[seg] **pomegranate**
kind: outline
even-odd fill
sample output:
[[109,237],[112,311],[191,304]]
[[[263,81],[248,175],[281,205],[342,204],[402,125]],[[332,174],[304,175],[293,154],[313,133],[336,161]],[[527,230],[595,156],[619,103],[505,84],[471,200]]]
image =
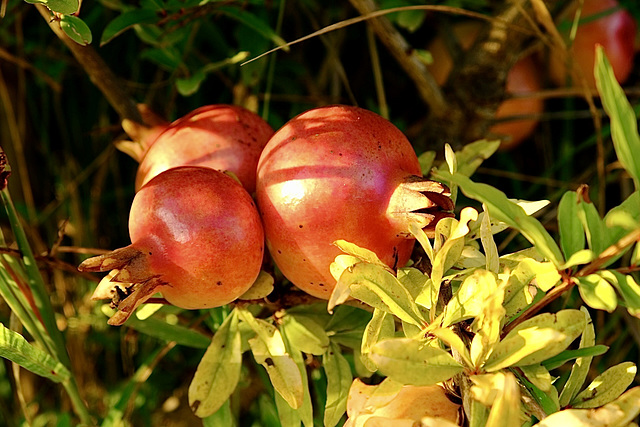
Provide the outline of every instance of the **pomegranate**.
[[[628,78],[633,67],[633,59],[635,52],[635,41],[637,25],[630,13],[620,8],[618,1],[614,0],[584,0],[580,18],[581,22],[576,32],[575,37],[568,50],[569,58],[572,65],[578,68],[589,84],[590,88],[595,89],[594,67],[595,63],[595,49],[596,43],[602,45],[619,83],[623,83]],[[563,56],[557,52],[551,51],[550,62],[550,78],[558,86],[566,86],[566,69]],[[576,13],[580,2],[576,1]],[[593,17],[603,13],[602,17]],[[573,84],[580,84],[575,80]],[[573,18],[573,13],[569,16]]]
[[176,166],[201,166],[231,172],[236,175],[245,188],[251,193],[255,191],[255,171],[260,154],[269,137],[273,134],[273,130],[267,122],[254,113],[240,106],[226,105],[221,104],[201,107],[175,121],[159,134],[146,152],[140,163],[136,178],[136,189],[140,188],[153,177],[163,171]]
[[415,152],[403,133],[392,124],[375,113],[356,107],[336,105],[311,110],[297,116],[284,125],[268,142],[258,163],[256,196],[263,221],[268,248],[277,266],[292,283],[313,296],[328,300],[336,283],[330,273],[330,264],[341,252],[332,242],[343,239],[373,251],[391,268],[403,266],[409,258],[414,241],[409,232],[409,223],[417,224],[422,228],[432,229],[440,217],[449,216],[453,206],[446,185],[423,179]]
[[123,140],[116,143],[116,147],[130,156],[139,163],[142,160],[148,149],[158,136],[161,133],[169,126],[169,122],[153,111],[150,107],[145,104],[138,104],[137,107],[143,120],[144,124],[141,124],[128,119],[122,120],[122,127],[132,140],[132,141]]
[[234,300],[248,290],[260,272],[264,246],[264,235],[259,215],[251,197],[235,179],[219,171],[202,167],[177,167],[161,173],[142,187],[133,200],[129,221],[130,245],[107,254],[85,260],[78,268],[83,271],[112,271],[100,284],[93,295],[94,299],[112,298],[113,306],[118,310],[108,323],[118,325],[123,323],[137,306],[159,291],[169,303],[187,309],[209,308],[224,305]]
[[[538,115],[544,111],[544,101],[540,98],[528,96],[541,90],[542,86],[539,75],[539,67],[533,56],[529,55],[519,59],[509,71],[506,84],[506,93],[517,96],[503,101],[495,112],[494,120],[509,119],[491,126],[488,132],[502,139],[501,150],[513,148],[532,135],[538,123],[537,119],[524,119],[510,120],[513,116]],[[436,38],[428,48],[435,61],[428,67],[438,84],[443,85],[446,81],[453,67],[453,60],[442,39]],[[480,32],[481,23],[468,21],[460,23],[454,26],[454,32],[463,50],[469,49]]]

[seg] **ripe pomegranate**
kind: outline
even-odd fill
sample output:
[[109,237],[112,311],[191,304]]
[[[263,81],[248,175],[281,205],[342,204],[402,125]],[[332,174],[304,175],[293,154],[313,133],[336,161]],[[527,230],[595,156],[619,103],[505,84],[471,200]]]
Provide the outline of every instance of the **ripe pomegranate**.
[[262,149],[273,132],[269,124],[253,112],[239,106],[218,104],[200,107],[169,125],[158,135],[141,160],[136,177],[136,189],[140,188],[152,178],[161,172],[173,167],[186,165],[191,166],[202,166],[231,172],[236,175],[245,188],[252,194],[255,190],[255,170]]
[[337,105],[313,109],[297,116],[284,125],[268,142],[260,158],[257,174],[257,201],[262,216],[268,248],[277,266],[292,283],[313,296],[328,300],[336,283],[330,273],[329,265],[341,252],[332,242],[343,239],[373,251],[391,268],[403,266],[409,258],[414,242],[409,233],[409,223],[432,229],[441,217],[449,215],[453,205],[445,185],[423,179],[417,158],[409,141],[395,126],[375,113],[356,107]]
[[[533,56],[529,55],[518,60],[510,70],[507,76],[506,92],[513,97],[502,102],[495,113],[494,120],[505,119],[504,123],[500,122],[490,127],[489,132],[502,139],[501,150],[513,148],[532,135],[538,123],[537,119],[523,119],[511,120],[512,117],[530,115],[538,115],[544,111],[544,103],[542,99],[530,96],[526,96],[541,90],[542,86],[539,74],[539,67]],[[428,48],[434,60],[429,69],[438,84],[443,85],[446,81],[453,67],[453,60],[442,39],[438,38],[432,42]],[[469,49],[477,37],[481,29],[481,23],[469,21],[460,23],[454,26],[454,32],[463,50]]]
[[[635,52],[635,41],[637,25],[630,13],[620,8],[617,0],[584,0],[580,18],[580,24],[576,32],[575,37],[568,50],[570,64],[578,68],[592,89],[596,89],[594,76],[595,54],[596,43],[602,45],[611,64],[617,80],[621,84],[628,78],[633,67],[633,59]],[[552,49],[550,59],[550,78],[558,86],[566,86],[566,69],[563,56]],[[575,1],[575,11],[578,12],[579,2]],[[574,80],[573,84],[578,86],[579,82]],[[602,17],[593,17],[603,13]],[[610,13],[611,9],[617,9]],[[575,16],[571,14],[571,19]]]
[[107,254],[85,260],[78,268],[83,271],[112,271],[100,284],[93,295],[94,299],[112,298],[113,304],[118,310],[108,323],[118,325],[123,323],[137,306],[157,292],[161,292],[168,302],[185,309],[209,308],[224,305],[234,300],[248,290],[260,272],[264,246],[264,235],[259,215],[251,197],[237,181],[222,172],[202,167],[177,167],[161,173],[142,187],[133,200],[129,221],[130,245]]

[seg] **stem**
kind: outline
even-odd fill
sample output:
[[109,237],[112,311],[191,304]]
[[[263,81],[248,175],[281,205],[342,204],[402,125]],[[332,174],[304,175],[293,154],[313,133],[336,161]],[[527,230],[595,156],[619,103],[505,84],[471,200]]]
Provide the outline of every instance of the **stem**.
[[91,46],[81,46],[69,38],[60,27],[59,21],[54,18],[49,10],[44,6],[40,4],[35,4],[36,8],[47,22],[52,30],[58,37],[69,49],[76,59],[84,69],[94,84],[103,94],[109,103],[116,111],[122,120],[127,119],[140,123],[144,123],[134,101],[128,93],[123,89],[123,85],[119,78],[114,74],[104,61]]
[[80,419],[81,423],[85,425],[93,425],[95,424],[87,408],[87,406],[83,399],[81,398],[78,386],[74,376],[72,375],[69,380],[62,383],[62,384],[70,399],[74,410]]
[[[429,106],[431,111],[435,116],[440,117],[444,116],[449,110],[448,105],[439,86],[432,75],[427,69],[425,64],[420,60],[411,47],[401,34],[390,22],[386,17],[371,18],[368,23],[381,41],[387,48],[414,83],[418,91],[420,98]],[[368,15],[378,10],[373,0],[350,0],[351,4],[359,11],[361,15]]]

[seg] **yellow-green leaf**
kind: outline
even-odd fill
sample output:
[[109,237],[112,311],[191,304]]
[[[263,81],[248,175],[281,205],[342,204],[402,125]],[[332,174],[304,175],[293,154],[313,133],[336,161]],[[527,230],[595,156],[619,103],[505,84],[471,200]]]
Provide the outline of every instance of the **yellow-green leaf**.
[[412,339],[404,338],[397,338],[380,341],[371,348],[370,356],[383,374],[400,383],[421,386],[432,385],[450,378],[463,370],[463,366],[458,362],[446,351]]
[[597,274],[592,274],[585,277],[578,277],[578,288],[581,296],[584,302],[591,307],[597,309],[605,310],[611,313],[617,308],[618,302],[617,295],[613,287],[603,278]]
[[635,364],[631,362],[623,362],[608,369],[593,380],[589,386],[575,397],[570,403],[573,408],[595,408],[607,404],[620,396],[634,380],[637,372],[637,368]]
[[347,400],[349,391],[353,378],[350,366],[348,362],[341,352],[339,346],[332,343],[328,351],[323,357],[323,365],[327,378],[327,397],[324,414],[324,427],[333,427],[339,422],[342,416],[346,412]]
[[525,321],[508,333],[506,337],[494,346],[486,361],[485,369],[490,372],[512,366],[523,366],[536,364],[558,354],[569,346],[583,331],[586,321],[584,314],[578,310],[569,309],[553,313],[547,313],[541,314]]
[[206,417],[216,412],[229,398],[235,389],[239,381],[242,361],[241,344],[241,339],[238,327],[238,319],[237,312],[233,311],[225,320],[216,332],[211,342],[199,364],[188,391],[189,404],[198,417]]

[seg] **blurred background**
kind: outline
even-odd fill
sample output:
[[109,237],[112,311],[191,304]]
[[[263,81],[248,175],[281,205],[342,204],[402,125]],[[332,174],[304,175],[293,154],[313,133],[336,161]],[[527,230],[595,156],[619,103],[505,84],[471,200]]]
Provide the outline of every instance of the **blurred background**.
[[[203,105],[221,103],[239,104],[257,112],[276,129],[289,119],[312,107],[336,103],[358,105],[386,116],[405,133],[419,154],[432,150],[441,159],[445,142],[457,148],[482,137],[505,139],[500,151],[485,162],[473,179],[496,186],[513,198],[552,201],[540,218],[550,230],[556,229],[554,207],[565,191],[588,183],[592,200],[601,210],[616,205],[632,191],[631,182],[616,163],[606,121],[596,118],[602,112],[590,76],[589,55],[596,40],[603,44],[636,111],[640,92],[640,56],[636,55],[640,6],[635,0],[584,0],[584,9],[576,9],[580,1],[445,0],[441,1],[383,0],[376,4],[366,1],[275,0],[257,1],[104,0],[82,3],[78,16],[89,26],[93,39],[90,46],[121,81],[121,85],[135,102],[144,103],[170,122]],[[129,244],[127,225],[137,163],[113,144],[128,137],[120,125],[122,119],[34,5],[18,0],[3,0],[0,21],[0,145],[6,152],[13,172],[8,185],[48,282],[60,329],[64,330],[79,386],[92,409],[103,415],[123,385],[143,363],[149,363],[148,380],[140,384],[128,408],[131,425],[198,425],[186,402],[187,388],[204,350],[186,347],[167,348],[165,343],[133,329],[108,327],[99,305],[89,300],[96,279],[80,275],[74,268],[84,257]],[[24,407],[32,425],[70,425],[69,405],[58,386],[22,370],[17,374],[4,358],[0,364],[0,425],[15,426],[25,423]],[[612,315],[594,314],[597,336],[611,351],[596,360],[604,366],[638,358],[640,331],[638,323],[621,310]],[[435,6],[383,15],[382,21],[356,22],[318,35],[246,64],[240,64],[279,45],[376,10],[408,6]],[[248,402],[246,425],[268,425],[269,402]],[[10,324],[10,310],[0,299],[0,323]],[[505,232],[499,243],[516,248],[523,244]],[[182,313],[179,322],[196,321],[198,313]],[[531,3],[545,4],[550,16],[536,12]],[[577,304],[571,294],[557,304]],[[2,215],[0,224],[5,232],[8,223]]]

